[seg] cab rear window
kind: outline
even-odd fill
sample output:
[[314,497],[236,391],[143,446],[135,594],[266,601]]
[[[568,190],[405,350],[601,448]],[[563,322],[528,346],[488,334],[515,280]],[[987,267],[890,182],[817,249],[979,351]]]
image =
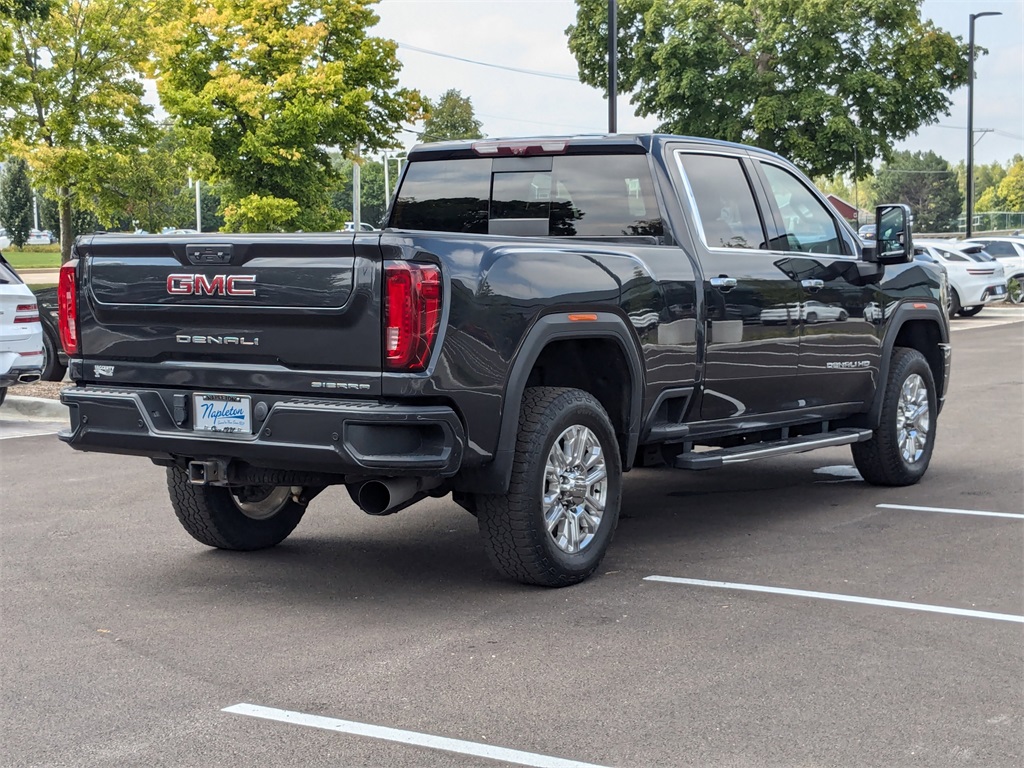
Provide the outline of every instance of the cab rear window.
[[396,200],[389,224],[392,228],[518,236],[546,236],[591,238],[660,237],[664,231],[646,154],[616,155],[567,155],[519,160],[485,158],[414,162],[410,165]]

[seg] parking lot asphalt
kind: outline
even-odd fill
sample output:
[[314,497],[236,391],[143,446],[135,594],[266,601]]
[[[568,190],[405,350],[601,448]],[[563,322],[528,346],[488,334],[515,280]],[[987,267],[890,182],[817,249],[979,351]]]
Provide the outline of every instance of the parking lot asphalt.
[[0,690],[0,764],[19,766],[564,766],[1016,766],[1024,763],[1024,325],[1016,323],[955,333],[953,381],[930,472],[919,485],[898,490],[869,487],[852,474],[849,450],[838,448],[701,473],[642,470],[627,475],[622,522],[598,576],[574,588],[551,591],[502,582],[487,566],[473,519],[447,499],[431,500],[392,517],[372,518],[357,512],[342,489],[319,496],[292,537],[274,550],[249,554],[208,551],[181,531],[168,504],[162,471],[144,460],[72,452],[51,435],[16,437],[5,422],[0,439]]

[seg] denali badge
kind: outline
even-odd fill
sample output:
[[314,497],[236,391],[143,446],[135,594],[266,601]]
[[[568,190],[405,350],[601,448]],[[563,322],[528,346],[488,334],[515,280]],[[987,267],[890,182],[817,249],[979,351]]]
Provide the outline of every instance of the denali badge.
[[180,344],[234,345],[245,346],[259,346],[259,337],[229,336],[192,335],[179,334],[175,336],[175,341]]
[[174,295],[200,295],[251,296],[256,296],[256,275],[216,275],[209,277],[199,274],[175,273],[168,275],[166,282],[167,293]]
[[846,361],[826,362],[826,368],[829,369],[847,370],[850,369],[864,369],[869,368],[871,364],[869,360],[860,360],[858,361]]

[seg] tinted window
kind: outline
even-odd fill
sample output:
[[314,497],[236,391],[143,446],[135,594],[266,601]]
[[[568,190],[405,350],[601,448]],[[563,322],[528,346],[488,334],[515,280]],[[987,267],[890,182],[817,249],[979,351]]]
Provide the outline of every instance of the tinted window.
[[392,212],[389,226],[401,229],[415,229],[483,234],[487,232],[488,204],[490,185],[490,159],[483,158],[435,161],[422,161],[410,163]]
[[1012,257],[1017,255],[1012,243],[1005,241],[990,241],[985,244],[985,250],[991,255],[998,257],[1010,256]]
[[936,249],[942,257],[949,261],[956,262],[967,262],[971,260],[958,253],[945,249],[940,248]]
[[781,168],[768,164],[761,164],[781,217],[779,223],[787,243],[786,250],[810,253],[843,254],[835,221],[828,209],[796,176]]
[[693,154],[680,154],[679,157],[695,201],[705,244],[709,247],[746,248],[764,248],[766,238],[746,174],[738,158]]
[[550,171],[497,172],[493,174],[489,230],[490,234],[568,236],[595,238],[663,235],[663,227],[654,192],[646,155],[603,155],[599,156],[555,156]]
[[646,154],[628,155],[578,156],[553,156],[550,171],[510,170],[507,162],[501,171],[491,174],[490,158],[412,162],[399,193],[389,225],[396,228],[511,235],[599,237],[658,236],[664,234]]

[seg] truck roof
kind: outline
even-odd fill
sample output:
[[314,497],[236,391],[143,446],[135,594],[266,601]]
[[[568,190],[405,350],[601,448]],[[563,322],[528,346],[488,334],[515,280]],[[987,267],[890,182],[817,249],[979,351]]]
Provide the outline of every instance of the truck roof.
[[683,142],[738,149],[779,157],[776,153],[754,146],[708,138],[657,133],[620,133],[616,134],[585,134],[490,138],[475,140],[461,140],[416,144],[407,156],[411,160],[436,160],[461,157],[497,156],[500,148],[519,148],[513,152],[500,152],[500,154],[528,154],[532,155],[557,154],[650,153],[668,142]]

